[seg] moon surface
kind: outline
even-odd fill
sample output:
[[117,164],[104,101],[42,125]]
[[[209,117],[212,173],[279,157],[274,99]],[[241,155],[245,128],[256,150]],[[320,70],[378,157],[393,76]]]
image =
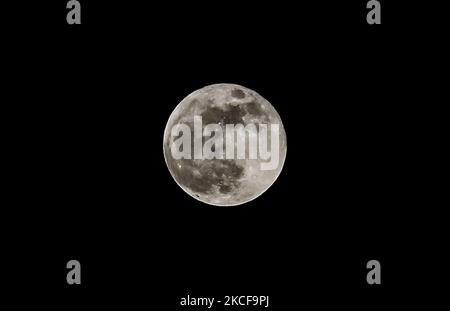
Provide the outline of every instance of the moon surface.
[[[252,200],[259,196],[273,184],[279,175],[284,164],[287,150],[286,134],[280,116],[271,104],[259,94],[252,90],[236,84],[213,84],[195,91],[182,100],[174,110],[169,118],[164,132],[163,149],[165,160],[169,170],[176,183],[188,194],[198,200],[208,204],[222,206],[232,206],[242,204]],[[272,124],[279,124],[279,159],[277,167],[272,170],[261,170],[261,162],[268,162],[268,160],[263,160],[258,156],[255,160],[248,157],[241,159],[190,159],[184,158],[176,159],[172,156],[171,147],[177,137],[172,137],[171,132],[172,127],[178,123],[187,124],[193,133],[194,116],[201,116],[203,129],[207,124],[219,124],[222,128],[224,134],[226,124],[266,124],[269,129]],[[226,150],[225,143],[223,149],[224,154]],[[268,145],[270,150],[270,136]]]

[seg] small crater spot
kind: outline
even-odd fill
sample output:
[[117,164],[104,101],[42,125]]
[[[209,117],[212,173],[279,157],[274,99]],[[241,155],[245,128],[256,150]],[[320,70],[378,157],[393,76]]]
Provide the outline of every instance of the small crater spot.
[[241,99],[245,97],[245,93],[242,90],[238,89],[234,89],[231,91],[231,95],[236,98]]

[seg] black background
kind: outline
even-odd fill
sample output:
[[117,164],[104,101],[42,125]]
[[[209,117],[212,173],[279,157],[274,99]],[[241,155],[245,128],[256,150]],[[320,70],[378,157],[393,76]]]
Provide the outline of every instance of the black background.
[[[181,310],[179,299],[186,296],[267,295],[271,296],[271,311],[313,305],[318,309],[343,306],[356,310],[386,306],[393,297],[402,300],[398,289],[410,283],[408,219],[415,213],[408,202],[418,199],[411,181],[409,145],[414,136],[409,117],[411,107],[403,99],[410,71],[404,44],[408,34],[406,27],[394,21],[401,11],[390,2],[382,1],[382,25],[366,25],[366,1],[318,1],[314,3],[218,1],[161,4],[101,1],[82,1],[82,25],[66,25],[66,1],[39,4],[46,14],[26,17],[32,26],[30,40],[19,56],[25,70],[13,77],[28,86],[16,95],[22,107],[21,116],[28,126],[15,129],[26,133],[19,158],[22,162],[20,180],[30,189],[16,197],[16,206],[28,206],[25,217],[17,216],[26,230],[23,244],[15,244],[25,262],[32,260],[37,268],[24,265],[21,272],[15,271],[17,284],[44,292],[35,296],[58,308],[115,307]],[[206,85],[224,82],[240,84],[256,91],[272,103],[282,118],[288,138],[288,153],[283,171],[272,187],[257,199],[238,207],[211,207],[192,199],[177,186],[164,163],[162,148],[163,130],[172,110],[189,93]],[[72,259],[80,260],[82,267],[82,286],[66,285],[66,262]],[[366,282],[366,263],[372,259],[380,260],[382,267],[382,285],[369,286]],[[29,267],[38,281],[29,283]]]

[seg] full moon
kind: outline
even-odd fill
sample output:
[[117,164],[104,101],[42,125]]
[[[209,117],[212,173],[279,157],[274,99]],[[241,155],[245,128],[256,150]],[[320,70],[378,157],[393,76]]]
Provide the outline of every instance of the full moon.
[[[278,177],[284,165],[287,149],[286,134],[280,116],[271,104],[264,98],[253,90],[234,84],[213,84],[195,91],[183,99],[174,110],[170,116],[164,132],[163,149],[165,161],[172,176],[176,182],[184,191],[197,200],[211,205],[224,206],[232,206],[242,204],[257,198],[271,186]],[[172,129],[178,124],[186,124],[190,129],[189,137],[195,137],[195,124],[194,117],[201,118],[201,134],[210,123],[220,127],[225,135],[229,126],[241,124],[247,129],[247,125],[256,124],[257,135],[252,135],[258,138],[259,153],[261,153],[261,128],[266,128],[265,134],[270,133],[269,137],[263,142],[263,146],[267,145],[270,152],[277,152],[276,161],[272,169],[261,169],[263,165],[271,160],[266,158],[248,156],[251,150],[249,141],[251,134],[244,131],[247,138],[246,145],[246,158],[219,157],[206,159],[193,156],[181,158],[173,156],[174,148],[178,149],[177,140],[180,136],[174,136]],[[227,153],[227,148],[236,147],[242,140],[237,137],[229,144],[225,144],[228,139],[223,138],[223,154]],[[195,150],[195,143],[189,143],[182,147],[188,150]],[[275,141],[270,129],[275,125],[278,130]],[[199,141],[204,144],[211,137],[207,135]],[[276,148],[273,148],[276,141]]]

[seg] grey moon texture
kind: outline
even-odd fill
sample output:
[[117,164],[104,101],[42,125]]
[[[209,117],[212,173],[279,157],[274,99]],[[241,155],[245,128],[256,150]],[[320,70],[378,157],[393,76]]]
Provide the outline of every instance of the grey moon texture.
[[[271,186],[279,176],[285,161],[287,149],[286,133],[279,115],[273,106],[264,98],[253,90],[234,84],[213,84],[195,91],[183,99],[174,110],[170,116],[165,129],[163,143],[164,157],[169,170],[176,183],[188,194],[199,201],[212,205],[223,206],[232,206],[242,204],[257,198]],[[279,124],[279,159],[277,167],[272,170],[260,170],[260,163],[268,160],[244,158],[246,159],[175,159],[171,153],[171,146],[176,138],[171,137],[171,128],[178,123],[188,124],[192,130],[194,122],[194,116],[201,116],[203,121],[203,128],[208,124],[218,124],[222,127],[225,134],[225,124],[241,124],[245,126],[250,123],[257,124]]]

